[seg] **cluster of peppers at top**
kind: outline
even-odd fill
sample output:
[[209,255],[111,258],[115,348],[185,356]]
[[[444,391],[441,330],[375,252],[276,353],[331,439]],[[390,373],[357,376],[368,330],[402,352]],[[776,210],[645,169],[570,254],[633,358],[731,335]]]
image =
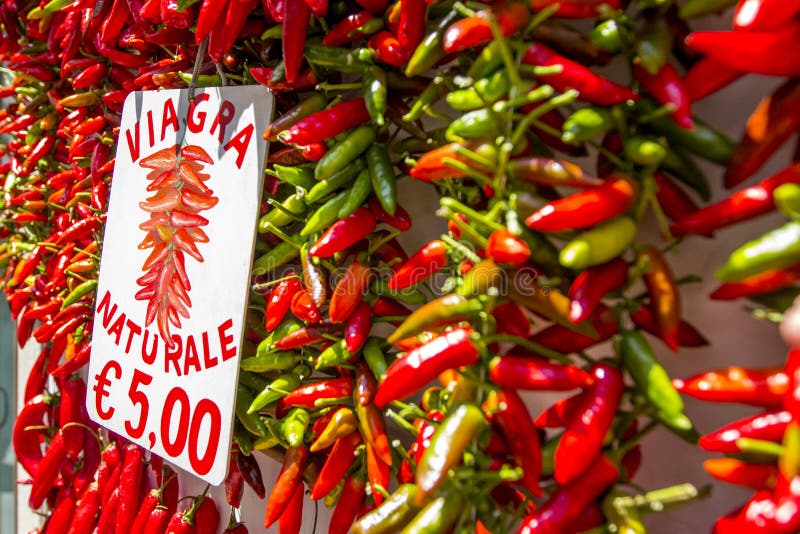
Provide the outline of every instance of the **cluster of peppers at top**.
[[[693,157],[728,166],[726,184],[734,187],[750,177],[796,129],[796,81],[790,80],[758,108],[739,146],[693,116],[690,104],[749,72],[796,77],[792,44],[797,42],[796,11],[789,2],[742,0],[735,15],[733,35],[690,33],[685,19],[725,9],[732,1],[578,0],[481,3],[369,0],[329,3],[324,0],[132,0],[27,2],[8,0],[0,4],[0,51],[12,77],[0,93],[14,101],[3,110],[3,281],[22,346],[32,336],[44,346],[26,385],[26,405],[15,426],[14,446],[32,484],[31,508],[42,510],[47,532],[213,532],[218,528],[218,506],[204,494],[178,506],[174,480],[156,457],[113,436],[101,436],[82,409],[100,239],[122,103],[130,90],[261,82],[276,94],[278,117],[263,134],[271,141],[247,333],[237,394],[235,444],[225,485],[231,519],[226,532],[247,532],[237,518],[245,483],[266,502],[264,525],[299,533],[305,500],[323,500],[333,511],[328,532],[519,532],[645,531],[640,516],[702,495],[689,484],[633,495],[627,485],[640,466],[640,438],[660,424],[692,443],[698,438],[679,395],[718,391],[725,398],[752,383],[749,399],[771,409],[768,424],[744,422],[743,439],[719,452],[745,451],[780,459],[752,466],[739,459],[711,463],[708,471],[730,481],[755,468],[760,491],[742,512],[720,521],[720,528],[795,522],[796,432],[790,388],[794,371],[730,371],[673,383],[649,344],[656,339],[672,350],[708,343],[681,315],[679,284],[665,256],[673,238],[711,233],[779,208],[794,218],[800,169],[793,166],[704,209],[710,189]],[[800,236],[794,222],[737,251],[720,271],[718,298],[748,297],[793,286]],[[412,179],[432,184],[448,229],[409,255],[396,238],[413,225],[396,192]],[[260,450],[282,461],[280,474],[268,496],[252,451]],[[533,418],[526,404],[530,391],[572,392]],[[652,215],[668,242],[637,241],[638,225]],[[618,82],[591,69],[613,61],[629,68]],[[591,173],[564,158],[589,155],[597,159]],[[773,297],[765,304],[769,318],[786,309]],[[578,31],[569,19],[593,19],[591,31]],[[611,339],[601,351],[585,352]]]

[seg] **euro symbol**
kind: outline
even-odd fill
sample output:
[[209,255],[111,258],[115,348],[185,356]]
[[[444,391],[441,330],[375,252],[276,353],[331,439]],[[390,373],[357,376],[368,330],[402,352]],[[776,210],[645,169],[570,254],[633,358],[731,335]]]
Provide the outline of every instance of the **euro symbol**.
[[96,393],[95,401],[97,414],[105,421],[111,418],[116,410],[112,406],[107,409],[103,409],[103,399],[109,395],[109,393],[106,388],[113,383],[108,377],[109,372],[113,370],[114,379],[119,379],[121,375],[121,366],[116,360],[109,360],[101,372],[94,376],[96,382],[92,389]]

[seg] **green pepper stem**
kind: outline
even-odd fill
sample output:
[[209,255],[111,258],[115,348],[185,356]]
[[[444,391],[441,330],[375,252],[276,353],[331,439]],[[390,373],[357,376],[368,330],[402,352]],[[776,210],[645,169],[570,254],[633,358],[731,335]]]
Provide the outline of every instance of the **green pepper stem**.
[[512,145],[519,146],[528,129],[534,121],[547,112],[560,106],[569,104],[573,102],[579,94],[578,90],[571,89],[557,96],[537,107],[526,115],[519,123],[512,137]]
[[563,354],[543,346],[537,343],[521,337],[508,334],[498,334],[496,333],[486,337],[483,341],[486,345],[497,342],[510,342],[538,353],[550,359],[564,363],[571,364],[572,362],[570,358]]
[[481,261],[480,257],[470,249],[449,235],[443,233],[440,238],[440,239],[446,243],[467,259],[474,263],[477,263]]
[[475,221],[486,226],[492,230],[499,230],[504,228],[501,224],[489,219],[485,216],[455,199],[451,197],[442,197],[440,200],[440,205],[450,209],[457,213],[460,213],[468,217],[470,220]]

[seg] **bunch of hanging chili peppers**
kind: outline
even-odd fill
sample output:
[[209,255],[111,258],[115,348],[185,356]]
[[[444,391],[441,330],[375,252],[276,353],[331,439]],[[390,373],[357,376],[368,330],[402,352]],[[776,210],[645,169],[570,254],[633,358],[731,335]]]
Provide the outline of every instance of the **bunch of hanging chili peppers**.
[[[634,495],[626,485],[640,467],[640,439],[659,424],[693,444],[699,435],[685,414],[680,393],[753,403],[772,411],[737,426],[738,439],[701,437],[701,446],[728,440],[715,451],[754,455],[707,464],[714,475],[757,488],[755,500],[719,525],[740,528],[760,509],[775,532],[789,532],[800,519],[791,486],[798,472],[798,434],[793,411],[793,358],[784,370],[731,370],[674,384],[649,343],[655,340],[671,350],[707,344],[703,336],[681,317],[680,286],[665,255],[674,239],[696,233],[703,236],[778,208],[792,219],[799,213],[800,169],[796,164],[701,210],[711,191],[694,157],[727,166],[726,185],[747,181],[798,128],[798,11],[792,2],[741,0],[731,34],[690,33],[685,20],[735,4],[729,0],[650,1],[576,0],[515,2],[264,0],[56,0],[37,2],[0,2],[0,54],[10,75],[0,94],[9,101],[0,114],[3,186],[0,264],[20,346],[32,337],[43,346],[29,379],[13,438],[17,457],[31,477],[31,507],[42,511],[47,532],[217,532],[220,506],[204,494],[178,505],[177,480],[157,457],[97,430],[82,409],[102,230],[122,103],[132,90],[260,83],[275,91],[278,115],[263,135],[271,142],[236,410],[235,442],[225,487],[231,513],[226,532],[248,532],[238,511],[246,485],[266,503],[264,525],[299,533],[305,500],[322,500],[333,510],[328,532],[577,532],[597,528],[642,532],[642,515],[703,495],[688,484]],[[789,304],[774,291],[794,291],[800,234],[795,220],[731,255],[714,298],[759,297],[773,318]],[[692,115],[691,104],[749,71],[791,78],[757,109],[739,146]],[[409,255],[397,239],[413,225],[397,195],[412,179],[430,184],[448,228]],[[263,451],[283,462],[278,479],[267,492],[253,451]],[[564,397],[536,416],[528,410],[535,391],[563,392]],[[666,241],[647,243],[637,239],[637,228],[650,217],[657,221]],[[629,73],[614,81],[592,70],[613,61]],[[590,153],[597,167],[588,171],[569,160]]]

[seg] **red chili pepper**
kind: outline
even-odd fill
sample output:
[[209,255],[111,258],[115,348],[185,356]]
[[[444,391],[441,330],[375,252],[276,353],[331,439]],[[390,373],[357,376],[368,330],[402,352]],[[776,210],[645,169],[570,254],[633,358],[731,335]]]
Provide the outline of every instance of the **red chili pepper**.
[[174,513],[169,520],[165,531],[169,534],[194,534],[197,532],[194,524],[187,515],[190,511],[182,512],[179,511]]
[[745,0],[738,3],[734,12],[733,21],[733,29],[743,31],[773,31],[782,29],[787,21],[797,18],[800,9],[791,2],[783,2],[779,0]]
[[337,439],[328,457],[318,475],[310,492],[310,500],[317,500],[326,496],[339,484],[356,459],[355,452],[358,447],[362,444],[363,440],[358,432],[352,432],[346,436]]
[[291,305],[292,299],[303,287],[300,281],[292,271],[282,280],[276,284],[270,293],[267,302],[265,320],[265,326],[267,331],[272,331],[282,322]]
[[340,323],[346,321],[353,313],[365,295],[368,289],[371,277],[371,271],[369,267],[362,264],[356,260],[349,265],[335,287],[329,306],[329,316],[332,323]]
[[517,389],[551,391],[563,391],[592,386],[593,381],[592,377],[580,368],[570,365],[553,363],[543,360],[505,355],[496,357],[489,364],[490,379],[496,384],[506,388]]
[[331,517],[328,529],[329,534],[347,534],[359,513],[359,509],[364,501],[366,494],[366,481],[355,473],[346,479],[335,508]]
[[41,442],[44,436],[45,421],[50,410],[50,406],[46,401],[44,396],[40,394],[27,401],[15,419],[12,434],[12,443],[17,461],[29,475],[34,476],[38,472],[43,456],[41,449]]
[[555,478],[561,484],[566,484],[579,478],[601,454],[604,438],[611,426],[624,389],[623,377],[619,370],[607,364],[600,363],[592,365],[591,372],[594,382],[581,408],[579,417],[569,422],[555,451]]
[[91,351],[91,346],[87,343],[77,350],[75,354],[71,360],[67,360],[65,363],[53,370],[50,374],[55,377],[60,377],[67,376],[80,369],[88,363]]
[[322,44],[328,46],[339,46],[361,38],[365,35],[359,29],[368,22],[373,19],[373,15],[368,11],[361,11],[356,13],[350,14],[329,29],[327,33],[322,40]]
[[785,410],[761,413],[738,420],[701,437],[698,442],[699,446],[708,451],[726,453],[736,453],[741,452],[735,442],[740,438],[748,438],[774,442],[778,443],[782,440],[786,429],[792,418],[790,413]]
[[683,83],[690,101],[695,102],[715,93],[743,76],[743,72],[733,69],[711,58],[704,57],[692,66],[684,76]]
[[141,497],[144,471],[146,466],[143,460],[143,449],[136,444],[130,444],[125,448],[123,468],[120,477],[122,483],[119,489],[118,510],[116,520],[116,532],[129,532],[136,517]]
[[64,531],[68,534],[89,534],[94,526],[100,506],[100,494],[97,483],[93,482],[88,487],[77,502],[71,523],[68,529]]
[[553,16],[564,18],[593,18],[599,15],[598,9],[604,4],[613,10],[620,9],[623,7],[621,0],[529,0],[530,8],[537,11],[553,6],[557,6]]
[[403,264],[398,268],[388,281],[388,286],[390,290],[395,291],[401,290],[412,286],[426,279],[446,266],[448,262],[448,246],[442,241],[438,240],[434,240],[425,245],[415,253]]
[[145,528],[145,532],[149,533],[153,532],[158,533],[166,532],[167,527],[170,523],[171,515],[170,511],[166,507],[158,506],[150,513]]
[[295,492],[297,485],[302,484],[302,474],[306,466],[309,454],[306,446],[302,445],[298,447],[290,447],[286,452],[282,468],[277,480],[267,500],[264,525],[266,529],[275,522],[287,507]]
[[606,106],[620,104],[630,100],[638,100],[638,95],[626,87],[617,84],[597,74],[580,64],[563,57],[544,45],[534,44],[527,49],[522,61],[524,64],[536,66],[555,66],[559,65],[563,68],[560,73],[540,77],[543,82],[548,83],[559,92],[563,92],[571,88],[579,91],[579,99],[594,104]]
[[368,442],[366,445],[366,455],[367,475],[370,486],[372,490],[372,497],[378,507],[384,500],[383,493],[379,488],[387,491],[389,487],[391,474],[390,465],[382,461],[374,447]]
[[554,324],[539,331],[529,339],[547,348],[567,354],[581,352],[610,338],[618,331],[618,324],[610,310],[601,304],[595,314],[590,320],[592,326],[597,334],[597,337],[580,334],[563,325]]
[[325,231],[322,235],[311,247],[308,252],[310,256],[326,258],[344,250],[367,236],[375,229],[376,221],[370,211],[362,207],[357,209],[354,213],[338,221]]
[[540,441],[538,431],[532,421],[524,402],[515,391],[508,389],[503,389],[497,392],[496,404],[498,409],[493,414],[492,421],[498,424],[518,467],[522,468],[523,472],[521,483],[528,491],[537,496],[541,495],[541,490],[539,486],[539,478],[542,462]]
[[376,197],[372,196],[367,203],[370,210],[375,217],[377,221],[386,223],[395,228],[402,231],[410,230],[412,223],[409,213],[401,206],[397,204],[394,216],[385,211]]
[[[694,202],[689,195],[670,178],[662,173],[654,173],[653,177],[656,184],[656,197],[660,207],[669,218],[674,221],[688,217],[699,210],[698,206]],[[705,234],[709,236],[712,234]]]
[[743,182],[756,173],[782,145],[800,129],[800,118],[795,111],[800,105],[800,80],[792,79],[783,84],[771,95],[764,98],[748,119],[744,134],[726,167],[725,186],[730,189]]
[[346,348],[353,355],[362,348],[366,342],[371,329],[371,318],[372,312],[368,303],[361,302],[345,323],[345,329],[344,333]]
[[401,47],[405,52],[408,57],[415,51],[425,36],[426,28],[426,19],[427,3],[423,0],[400,0],[400,9],[399,20],[396,35]]
[[279,534],[299,534],[302,524],[303,512],[304,490],[302,484],[297,484],[293,494],[286,508],[281,515],[278,522],[278,528]]
[[362,399],[370,398],[374,400],[377,384],[370,371],[364,366],[358,366],[356,379],[359,384],[355,396],[355,407],[361,435],[384,464],[391,465],[392,461],[391,449],[385,427],[383,416],[374,403],[362,403]]
[[341,377],[315,382],[295,389],[283,398],[283,403],[287,406],[294,406],[312,409],[317,407],[317,401],[322,400],[333,399],[351,396],[353,392],[353,380],[349,377]]
[[471,330],[464,328],[456,328],[409,352],[404,356],[395,361],[387,370],[386,375],[379,386],[375,398],[375,404],[381,408],[388,406],[392,401],[402,399],[418,391],[442,372],[459,367],[471,365],[478,361],[478,351],[469,339]]
[[633,63],[633,73],[635,78],[647,92],[651,94],[660,104],[673,107],[671,115],[676,124],[685,129],[691,130],[694,126],[692,115],[690,98],[681,78],[673,66],[666,62],[656,74],[651,74],[639,63]]
[[229,0],[204,0],[199,10],[195,32],[195,43],[200,44],[211,32],[215,23],[219,20],[223,13],[227,11]]
[[77,461],[80,453],[83,449],[85,430],[81,425],[84,420],[83,414],[86,395],[86,385],[81,377],[67,377],[61,384],[61,398],[59,423],[62,427],[67,455],[70,460]]
[[735,366],[728,368],[701,373],[686,379],[674,379],[673,383],[679,392],[702,400],[715,402],[740,403],[774,409],[781,408],[783,404],[783,396],[789,391],[789,379],[782,369],[748,369]]
[[489,42],[493,39],[490,22],[491,17],[495,19],[503,35],[507,37],[520,31],[526,26],[530,17],[530,11],[524,4],[510,1],[497,4],[490,10],[479,11],[475,16],[467,17],[457,21],[450,25],[444,33],[443,40],[444,51],[448,53],[454,53],[473,48]]
[[[282,47],[286,79],[290,83],[294,82],[301,67],[310,11],[307,3],[303,0],[285,0],[284,5],[283,32]],[[309,144],[296,142],[296,144]]]
[[28,502],[30,508],[34,510],[38,509],[45,500],[50,490],[54,485],[61,469],[63,463],[66,458],[66,449],[63,434],[63,432],[59,429],[54,436],[34,475]]
[[[197,534],[215,534],[218,530],[220,522],[220,516],[214,499],[210,497],[202,497],[200,502],[195,512],[194,518],[194,522]],[[302,487],[301,489],[301,497],[302,495]]]
[[340,103],[322,111],[313,114],[300,120],[279,135],[282,141],[289,144],[306,145],[313,143],[322,142],[335,136],[344,131],[369,121],[370,117],[362,97]]
[[92,86],[99,85],[102,80],[108,75],[108,66],[96,60],[94,64],[85,68],[78,74],[73,77],[72,86],[75,90],[86,89]]
[[534,421],[535,425],[542,428],[554,428],[565,427],[572,421],[578,419],[580,411],[591,392],[585,391],[569,397],[560,399],[540,413]]
[[66,533],[72,523],[72,519],[76,509],[76,501],[74,491],[71,487],[66,486],[59,489],[56,501],[57,503],[44,527],[43,534],[61,534]]
[[422,181],[431,182],[437,180],[449,178],[459,178],[468,176],[468,173],[446,164],[445,160],[450,159],[482,172],[486,172],[487,170],[459,153],[460,150],[465,149],[479,153],[492,151],[493,147],[484,143],[473,141],[462,143],[450,143],[431,150],[419,157],[416,163],[409,173],[411,177]]
[[499,230],[495,230],[489,237],[486,252],[489,257],[496,263],[508,263],[513,265],[518,268],[525,264],[529,258],[531,253],[529,246],[525,241],[514,235],[508,230],[504,228]]
[[529,216],[525,222],[528,227],[538,231],[551,232],[556,232],[586,228],[608,220],[624,213],[628,208],[634,199],[636,191],[630,181],[624,178],[607,179],[603,184],[595,187],[589,188],[564,198],[552,201]]
[[710,298],[714,300],[730,300],[773,292],[785,288],[800,279],[800,274],[794,271],[786,270],[775,270],[752,276],[740,282],[722,284],[718,287],[710,294]]
[[531,330],[531,323],[522,307],[518,304],[512,301],[508,301],[504,303],[494,307],[492,311],[492,315],[495,321],[495,332],[502,334],[509,334],[525,338],[529,337]]
[[292,312],[297,318],[309,323],[318,323],[322,317],[321,313],[314,303],[309,293],[305,289],[301,289],[293,296],[290,307]]
[[588,268],[577,276],[569,290],[570,304],[569,318],[572,322],[577,323],[581,322],[594,314],[603,297],[610,292],[620,288],[627,282],[628,266],[626,262],[619,257],[607,263]]
[[[694,326],[682,319],[678,325],[677,342],[680,347],[696,347],[707,346],[709,342]],[[660,337],[654,314],[649,306],[643,305],[630,315],[634,324],[639,328],[657,337]]]
[[396,36],[389,31],[384,30],[375,34],[369,39],[368,44],[369,49],[375,53],[375,58],[380,62],[397,67],[401,67],[406,64],[408,58],[408,54]]
[[244,478],[239,469],[236,457],[240,453],[235,451],[230,454],[228,473],[225,479],[224,483],[226,498],[229,505],[234,508],[240,508],[241,502],[244,492]]
[[717,458],[704,461],[703,468],[708,474],[720,481],[753,489],[757,491],[774,489],[778,474],[778,469],[776,465],[751,463],[732,458]]
[[800,72],[800,51],[797,46],[798,42],[798,24],[786,23],[780,31],[768,32],[747,32],[746,37],[739,31],[692,32],[685,40],[688,47],[697,52],[703,53],[718,62],[736,70],[776,76],[797,76]]
[[680,294],[669,266],[662,254],[656,248],[651,246],[641,252],[638,259],[646,266],[646,270],[643,274],[643,279],[651,299],[651,309],[654,313],[656,328],[658,335],[673,351],[677,351],[679,347],[680,311]]
[[252,455],[238,454],[236,458],[237,462],[238,468],[244,478],[245,482],[247,483],[260,499],[265,499],[266,492],[259,464]]
[[591,503],[619,478],[619,471],[612,461],[605,456],[600,456],[591,462],[587,469],[577,478],[558,488],[555,492],[544,504],[531,514],[524,518],[519,534],[555,534],[561,532],[568,532],[569,528]]
[[783,407],[791,413],[793,420],[797,420],[800,416],[800,349],[792,348],[788,353],[784,367],[784,371],[788,377],[788,391],[783,400]]

